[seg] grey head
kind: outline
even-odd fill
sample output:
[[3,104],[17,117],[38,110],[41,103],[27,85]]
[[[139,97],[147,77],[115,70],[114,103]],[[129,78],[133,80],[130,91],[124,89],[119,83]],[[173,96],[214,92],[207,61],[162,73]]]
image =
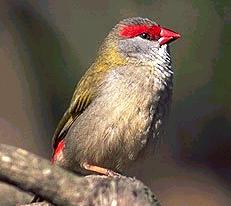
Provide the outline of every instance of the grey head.
[[177,33],[172,31],[161,26],[155,22],[150,20],[146,18],[136,17],[132,18],[128,18],[121,21],[115,26],[111,33],[118,41],[118,46],[121,53],[126,57],[130,57],[136,59],[140,61],[144,60],[144,62],[156,60],[154,59],[158,58],[165,58],[170,60],[168,44],[181,36]]

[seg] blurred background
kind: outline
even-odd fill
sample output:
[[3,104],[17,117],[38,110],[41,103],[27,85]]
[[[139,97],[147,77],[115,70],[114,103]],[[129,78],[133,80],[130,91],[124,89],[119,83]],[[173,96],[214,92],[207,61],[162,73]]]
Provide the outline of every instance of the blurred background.
[[107,33],[118,21],[126,17],[137,16],[147,17],[182,34],[182,38],[171,46],[171,50],[175,72],[173,101],[167,135],[163,140],[163,149],[157,163],[150,165],[150,170],[140,178],[150,186],[159,199],[163,206],[224,206],[231,205],[231,69],[230,65],[231,51],[231,1],[225,0],[216,1],[212,0],[120,0],[116,1],[108,0],[89,1],[85,0],[0,0],[0,134],[0,143],[8,144],[23,148],[49,159],[51,152],[51,139],[55,128],[70,100],[75,85],[91,63],[94,58],[97,49]]

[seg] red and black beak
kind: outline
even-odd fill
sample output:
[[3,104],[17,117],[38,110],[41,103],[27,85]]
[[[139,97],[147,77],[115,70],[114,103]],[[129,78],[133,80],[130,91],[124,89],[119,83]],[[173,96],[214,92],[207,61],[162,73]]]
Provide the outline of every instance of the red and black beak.
[[181,37],[181,35],[180,34],[173,31],[169,29],[162,27],[160,27],[160,37],[158,41],[160,45],[163,45],[171,42]]

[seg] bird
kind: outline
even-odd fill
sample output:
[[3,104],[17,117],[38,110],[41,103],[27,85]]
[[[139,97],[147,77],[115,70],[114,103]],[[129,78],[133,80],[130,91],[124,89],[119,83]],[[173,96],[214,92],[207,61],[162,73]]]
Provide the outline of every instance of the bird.
[[173,77],[174,71],[172,65],[169,44],[182,36],[180,34],[164,27],[147,18],[137,17],[132,17],[121,20],[108,34],[104,40],[97,53],[95,60],[77,84],[74,90],[73,96],[67,109],[60,121],[54,133],[53,140],[53,148],[52,163],[82,175],[93,174],[98,174],[111,176],[123,174],[137,161],[142,158],[149,147],[153,147],[154,142],[159,138],[170,107],[173,87]]

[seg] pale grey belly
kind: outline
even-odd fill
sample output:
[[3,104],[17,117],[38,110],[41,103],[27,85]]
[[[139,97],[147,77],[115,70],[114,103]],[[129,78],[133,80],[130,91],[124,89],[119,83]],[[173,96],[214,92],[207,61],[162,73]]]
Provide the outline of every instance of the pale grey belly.
[[150,133],[150,129],[152,120],[149,114],[145,115],[135,114],[135,112],[128,118],[124,118],[124,113],[120,113],[121,118],[112,115],[108,116],[105,114],[93,113],[89,112],[80,116],[78,120],[74,122],[65,138],[66,144],[64,152],[64,158],[69,167],[73,167],[73,163],[79,169],[79,165],[85,162],[121,172],[136,159],[141,150],[145,147],[148,137],[153,135]]
[[[70,128],[65,138],[64,160],[62,165],[76,171],[80,171],[80,165],[85,162],[117,171],[126,174],[128,168],[139,159],[143,158],[147,155],[154,154],[146,148],[154,148],[153,142],[148,140],[156,139],[155,136],[161,127],[162,119],[164,118],[169,101],[168,96],[153,89],[152,80],[148,80],[145,76],[143,80],[140,75],[135,77],[133,82],[121,82],[124,77],[117,78],[116,81],[112,81],[104,86],[100,95],[84,111],[75,121]],[[140,84],[148,84],[142,86]],[[136,82],[138,79],[140,82]]]
[[[132,117],[127,120],[118,120],[113,122],[111,118],[101,115],[106,119],[102,119],[98,114],[92,114],[90,111],[84,115],[80,116],[78,120],[74,122],[65,138],[66,144],[64,152],[64,159],[63,166],[79,172],[84,173],[80,165],[85,162],[110,169],[125,174],[129,174],[130,168],[134,168],[134,165],[142,167],[145,159],[154,155],[155,142],[158,138],[158,134],[161,128],[162,121],[160,121],[159,116],[150,113],[139,115],[134,112]],[[141,121],[143,117],[146,121]],[[152,118],[159,117],[156,119]]]

